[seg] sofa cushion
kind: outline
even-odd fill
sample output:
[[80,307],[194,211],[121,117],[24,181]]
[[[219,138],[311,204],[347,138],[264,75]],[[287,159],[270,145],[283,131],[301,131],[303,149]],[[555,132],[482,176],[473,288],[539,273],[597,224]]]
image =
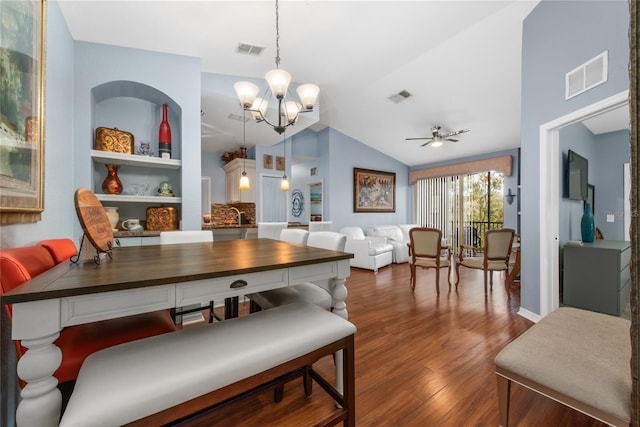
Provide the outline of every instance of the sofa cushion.
[[388,252],[390,252],[394,249],[392,245],[388,243],[377,243],[371,242],[369,250],[369,255],[373,256]]
[[386,226],[377,226],[373,227],[373,232],[375,236],[382,237],[386,237],[390,240],[400,243],[406,243],[405,239],[404,241],[402,230],[398,226],[392,225],[388,225]]

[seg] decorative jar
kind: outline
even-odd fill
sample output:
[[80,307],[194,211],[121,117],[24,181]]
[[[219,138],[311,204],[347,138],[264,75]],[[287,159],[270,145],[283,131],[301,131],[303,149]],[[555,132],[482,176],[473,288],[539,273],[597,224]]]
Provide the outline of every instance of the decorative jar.
[[109,164],[105,165],[107,167],[108,173],[102,184],[102,189],[105,194],[120,194],[123,190],[123,186],[117,174],[117,172],[120,166]]

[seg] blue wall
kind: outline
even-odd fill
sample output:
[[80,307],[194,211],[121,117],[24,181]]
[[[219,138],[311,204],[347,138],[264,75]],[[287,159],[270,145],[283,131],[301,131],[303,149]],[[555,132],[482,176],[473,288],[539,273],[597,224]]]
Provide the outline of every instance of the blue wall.
[[73,198],[74,178],[74,164],[70,160],[70,155],[73,151],[73,141],[71,134],[73,123],[73,66],[74,60],[73,41],[58,5],[57,1],[49,1],[47,13],[46,78],[46,109],[45,126],[44,209],[41,222],[10,225],[3,225],[0,235],[0,248],[29,245],[43,239],[63,237],[72,236],[73,225],[77,222]]
[[[540,313],[540,223],[539,201],[542,190],[539,184],[540,158],[539,153],[539,127],[543,124],[628,89],[628,41],[629,15],[627,1],[599,1],[581,2],[541,1],[525,20],[523,27],[521,151],[521,221],[522,227],[521,308],[533,313]],[[608,49],[609,65],[609,76],[608,81],[569,100],[564,99],[564,79],[567,72],[601,53]]]

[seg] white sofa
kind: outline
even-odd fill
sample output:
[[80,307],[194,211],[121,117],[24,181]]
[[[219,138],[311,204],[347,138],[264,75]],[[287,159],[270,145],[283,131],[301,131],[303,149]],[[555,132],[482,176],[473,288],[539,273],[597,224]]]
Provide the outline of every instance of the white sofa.
[[344,227],[339,232],[347,236],[345,247],[345,252],[354,254],[354,258],[350,259],[350,265],[353,267],[372,270],[377,273],[378,269],[392,263],[393,259],[393,251],[394,247],[383,237],[365,236],[363,230],[359,227]]
[[[393,263],[405,263],[409,261],[409,250],[408,252],[409,235],[408,235],[410,228],[417,227],[417,225],[409,224],[405,224],[401,226],[397,225],[383,225],[371,226],[367,228],[367,235],[375,237],[386,237],[388,242],[393,246]],[[407,232],[403,231],[404,228]]]

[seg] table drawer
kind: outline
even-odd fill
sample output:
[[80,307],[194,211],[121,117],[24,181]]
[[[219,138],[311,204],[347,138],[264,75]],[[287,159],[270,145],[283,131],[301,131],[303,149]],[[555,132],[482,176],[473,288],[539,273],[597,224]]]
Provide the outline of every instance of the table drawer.
[[334,262],[330,262],[328,263],[316,264],[299,267],[295,267],[290,270],[289,280],[291,285],[324,279],[336,277],[338,272],[338,263]]
[[239,275],[181,283],[176,284],[175,294],[176,306],[180,306],[202,302],[220,300],[229,297],[243,295],[256,292],[288,286],[287,274],[287,270],[276,270]]
[[85,323],[110,319],[170,308],[174,306],[175,293],[173,284],[152,287],[131,289],[124,291],[117,291],[61,298],[61,325],[65,327]]

